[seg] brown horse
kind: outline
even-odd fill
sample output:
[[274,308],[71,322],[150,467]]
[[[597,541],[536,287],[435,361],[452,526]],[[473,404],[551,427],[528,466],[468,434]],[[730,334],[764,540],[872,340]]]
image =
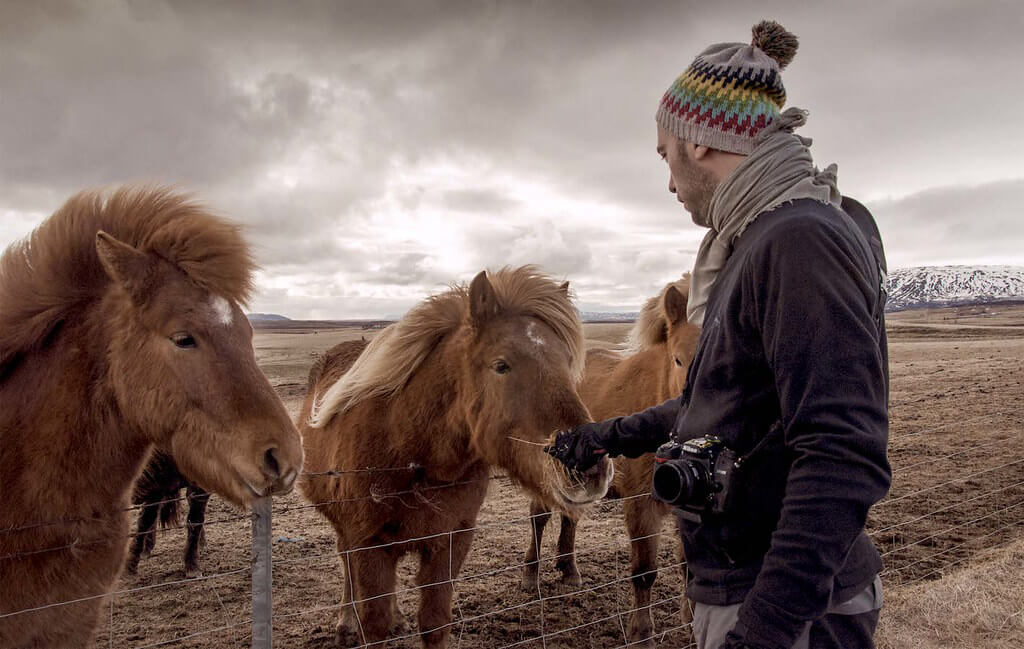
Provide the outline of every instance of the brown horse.
[[340,641],[378,642],[385,639],[392,625],[397,561],[406,553],[417,553],[420,563],[417,580],[420,591],[418,624],[424,646],[444,647],[449,632],[454,581],[468,552],[478,511],[486,494],[492,467],[499,467],[543,502],[572,511],[603,496],[613,476],[613,465],[606,459],[585,475],[570,475],[542,450],[554,431],[590,420],[576,389],[583,363],[582,328],[565,284],[559,285],[529,267],[478,274],[469,287],[459,286],[424,301],[361,350],[361,342],[341,345],[316,364],[310,376],[310,389],[300,415],[309,472],[300,479],[300,490],[335,527],[346,573],[344,601],[338,627]]
[[302,464],[301,442],[281,402],[255,363],[251,328],[239,306],[251,293],[253,264],[240,230],[169,190],[123,188],[109,194],[78,193],[20,243],[13,244],[0,259],[0,574],[0,647],[83,647],[89,642],[104,596],[123,567],[128,539],[127,507],[132,486],[155,443],[170,450],[184,471],[237,505],[247,505],[254,497],[289,490]]
[[[630,349],[624,354],[594,348],[587,353],[585,373],[579,392],[596,420],[634,413],[681,394],[687,368],[695,352],[700,329],[686,321],[688,277],[666,286],[659,295],[647,301],[630,335]],[[631,561],[634,602],[627,629],[630,646],[653,646],[653,625],[650,609],[651,590],[657,575],[658,538],[668,507],[649,496],[653,471],[653,454],[648,454],[636,459],[615,458],[616,473],[613,491],[622,498],[627,530],[631,539]],[[538,566],[539,544],[552,510],[536,499],[531,505],[531,536],[523,578],[523,588],[535,592],[539,577]],[[562,513],[556,567],[563,573],[563,581],[572,584],[581,583],[574,553],[576,526],[576,512]]]

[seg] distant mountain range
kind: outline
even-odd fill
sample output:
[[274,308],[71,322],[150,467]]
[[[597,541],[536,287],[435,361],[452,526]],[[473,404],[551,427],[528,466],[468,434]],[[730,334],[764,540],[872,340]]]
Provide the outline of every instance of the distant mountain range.
[[[887,279],[887,311],[898,311],[919,308],[966,305],[1008,301],[1024,301],[1024,266],[921,266],[892,270]],[[633,322],[638,316],[638,312],[582,312],[583,322]]]
[[246,316],[252,322],[271,322],[290,321],[290,318],[278,314],[258,313],[251,313]]
[[888,294],[887,311],[896,311],[917,308],[960,305],[1005,301],[1024,301],[1024,266],[926,266],[892,270],[887,281]]
[[634,322],[640,313],[634,311],[629,312],[580,312],[582,322]]
[[[922,266],[892,270],[888,276],[887,283],[888,294],[887,311],[898,311],[919,308],[966,305],[1005,301],[1024,301],[1024,266]],[[639,312],[588,312],[581,312],[581,319],[585,322],[634,322]],[[253,313],[247,315],[250,321],[260,323],[278,323],[291,322],[290,318],[277,314]],[[382,320],[371,321],[380,325],[400,318],[396,316],[389,316]]]

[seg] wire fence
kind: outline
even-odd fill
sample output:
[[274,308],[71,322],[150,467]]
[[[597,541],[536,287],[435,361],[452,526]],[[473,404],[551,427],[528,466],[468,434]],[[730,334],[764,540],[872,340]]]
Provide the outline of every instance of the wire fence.
[[[216,571],[193,578],[167,578],[167,566],[150,583],[15,611],[0,611],[0,623],[14,617],[95,600],[109,602],[94,643],[114,647],[202,646],[271,647],[277,634],[285,644],[303,646],[334,637],[334,617],[380,599],[397,602],[404,629],[395,629],[383,641],[369,638],[357,614],[347,640],[359,647],[418,646],[421,635],[448,630],[452,646],[513,648],[587,646],[630,647],[667,642],[684,647],[691,641],[680,595],[686,576],[686,561],[675,553],[679,538],[669,518],[653,533],[630,536],[622,524],[623,505],[650,497],[646,492],[602,500],[581,522],[576,552],[542,551],[536,563],[541,577],[530,590],[520,590],[520,576],[533,563],[524,559],[526,545],[535,530],[524,500],[505,474],[306,504],[293,495],[275,503],[261,501],[251,514],[228,511],[205,522],[212,536],[227,532]],[[888,586],[938,578],[986,548],[1010,543],[1024,534],[1024,451],[1020,442],[1024,421],[1020,411],[999,411],[894,434],[889,447],[896,450],[958,434],[967,425],[986,428],[985,440],[961,444],[933,444],[929,451],[893,463],[893,492],[872,509],[868,530],[887,564],[881,576]],[[447,490],[475,485],[492,492],[476,524],[339,550],[315,508],[363,502],[379,503],[410,496],[419,508],[443,500]],[[448,541],[447,575],[414,583],[411,567],[400,565],[398,584],[385,592],[358,595],[344,602],[345,568],[355,555]],[[440,588],[452,590],[451,619],[423,630],[415,626],[416,595]],[[139,505],[101,516],[30,522],[0,530],[0,536],[99,522],[138,511]],[[347,475],[422,471],[420,466],[358,467],[306,473],[304,478],[329,480]],[[629,549],[642,542],[658,542],[657,568],[634,574]],[[44,553],[81,549],[90,543],[75,541],[0,555],[0,566]],[[585,575],[581,585],[560,584],[556,565],[574,557]],[[463,534],[475,537],[472,558],[457,572],[452,548]],[[659,576],[648,606],[638,606],[633,598],[633,583],[653,575]],[[638,637],[629,633],[629,617],[649,611],[655,626]],[[169,601],[177,613],[147,629],[145,620],[158,618]],[[157,534],[179,536],[184,525],[156,529]],[[247,537],[253,546],[248,558],[237,547]],[[547,531],[549,547],[559,528],[552,524]],[[199,616],[188,602],[201,602]]]

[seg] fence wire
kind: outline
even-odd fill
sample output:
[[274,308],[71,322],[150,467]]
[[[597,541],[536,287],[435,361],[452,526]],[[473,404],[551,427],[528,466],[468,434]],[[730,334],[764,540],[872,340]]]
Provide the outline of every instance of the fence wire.
[[[579,588],[545,594],[539,579],[536,592],[529,599],[477,613],[467,613],[459,586],[535,566],[546,566],[572,556],[572,552],[539,553],[536,562],[521,560],[496,567],[455,575],[451,556],[455,535],[513,528],[536,531],[531,522],[535,514],[485,521],[473,526],[347,549],[339,553],[335,550],[274,560],[277,572],[300,569],[321,561],[340,561],[348,567],[352,554],[449,537],[449,578],[337,603],[318,605],[274,615],[274,623],[367,603],[376,599],[407,594],[447,584],[453,589],[453,617],[450,622],[425,632],[458,629],[457,644],[462,644],[465,633],[486,620],[536,607],[540,609],[538,633],[498,646],[502,649],[531,645],[546,648],[549,642],[608,622],[621,631],[623,649],[654,639],[660,643],[673,634],[685,634],[688,624],[677,624],[653,631],[649,638],[630,641],[623,622],[631,613],[679,604],[680,595],[653,600],[648,606],[623,608],[617,591],[635,579],[657,573],[685,569],[685,560],[667,563],[641,574],[622,574],[620,556],[632,544],[652,538],[678,539],[676,532],[663,530],[635,537],[623,536],[579,545],[574,554],[578,557],[614,552],[614,573],[611,578]],[[1012,494],[1024,486],[1024,480],[1014,478],[1009,484],[970,493],[955,500],[868,531],[876,539],[891,536],[893,540],[881,553],[888,561],[916,549],[946,544],[934,552],[891,565],[882,572],[884,578],[906,585],[939,576],[970,559],[949,555],[985,541],[1023,528],[1024,520],[1018,517],[965,539],[949,536],[954,532],[1019,511],[1024,499],[1013,501],[950,526],[905,538],[908,528],[1004,494]],[[0,612],[0,620],[55,607],[110,597],[108,646],[114,646],[114,601],[174,587],[205,589],[216,598],[217,608],[225,618],[232,615],[214,583],[250,574],[249,564],[211,574],[140,586],[14,611]],[[408,489],[314,503],[274,505],[274,517],[302,515],[307,509],[362,501],[387,499],[481,483],[510,480],[508,475],[498,474],[483,478],[420,486]],[[1024,465],[1024,457],[1011,459],[883,500],[874,508],[877,512],[964,483],[969,483]],[[568,599],[615,597],[614,612],[560,628],[550,626],[550,613]],[[947,454],[895,467],[894,476],[906,475],[925,467],[960,459],[969,454],[984,453],[991,459],[1006,460],[1006,456],[991,452],[1001,445],[1014,443],[1011,433],[1002,437]],[[0,530],[0,536],[60,525],[99,522],[148,506],[188,500],[183,497],[122,508],[108,516],[70,518],[50,521],[34,521]],[[239,646],[239,630],[252,624],[249,618],[194,631],[189,634],[133,645],[139,649],[177,644],[208,635],[232,633],[231,644]],[[400,467],[357,467],[303,473],[305,479],[325,479],[354,474],[417,472],[423,467],[412,465]],[[1006,415],[999,411],[893,437],[895,449],[903,440]],[[109,543],[109,538],[11,553],[0,557],[0,561],[14,561],[42,553],[77,548],[97,543]],[[621,518],[619,512],[609,513],[627,501],[651,497],[649,492],[606,500],[587,519]],[[418,638],[423,632],[419,630],[367,644],[359,615],[354,615],[365,648]],[[249,514],[208,519],[206,527],[252,520]],[[918,566],[928,568],[937,561],[941,564],[909,579],[902,577]],[[185,524],[153,529],[160,534],[189,527]],[[346,579],[351,579],[351,569],[346,569]]]

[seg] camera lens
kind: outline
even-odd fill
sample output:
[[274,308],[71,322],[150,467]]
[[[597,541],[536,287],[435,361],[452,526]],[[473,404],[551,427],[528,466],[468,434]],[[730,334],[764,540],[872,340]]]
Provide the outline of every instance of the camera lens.
[[688,505],[700,507],[704,502],[708,493],[709,482],[701,469],[687,460],[675,460],[658,464],[655,469],[653,477],[653,495],[658,499],[671,505],[680,507]]

